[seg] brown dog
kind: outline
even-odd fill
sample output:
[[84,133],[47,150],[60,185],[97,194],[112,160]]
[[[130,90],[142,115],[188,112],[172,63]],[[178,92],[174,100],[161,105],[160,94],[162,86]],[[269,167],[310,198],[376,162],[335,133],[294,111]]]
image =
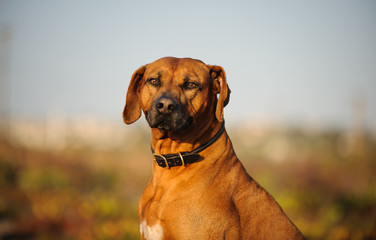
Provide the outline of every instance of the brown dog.
[[229,100],[229,91],[224,70],[219,66],[207,65],[200,61],[188,58],[178,58],[166,57],[139,68],[133,75],[128,90],[123,115],[126,125],[135,122],[141,115],[142,109],[151,128],[152,137],[151,144],[154,158],[153,167],[153,175],[146,188],[140,201],[138,210],[140,225],[141,239],[151,240],[174,239],[182,240],[217,239],[304,239],[303,235],[288,218],[278,204],[259,184],[248,175],[235,153],[230,140],[224,128],[223,109]]

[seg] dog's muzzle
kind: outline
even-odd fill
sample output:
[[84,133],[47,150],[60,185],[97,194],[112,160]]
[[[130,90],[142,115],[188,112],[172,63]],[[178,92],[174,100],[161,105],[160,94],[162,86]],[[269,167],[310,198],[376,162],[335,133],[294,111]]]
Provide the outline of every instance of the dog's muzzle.
[[181,104],[178,104],[178,102],[172,98],[168,96],[162,96],[153,102],[153,103],[149,111],[145,113],[148,123],[151,128],[157,128],[161,130],[170,131],[177,131],[182,130],[188,127],[192,122],[192,117],[189,116],[184,109]]

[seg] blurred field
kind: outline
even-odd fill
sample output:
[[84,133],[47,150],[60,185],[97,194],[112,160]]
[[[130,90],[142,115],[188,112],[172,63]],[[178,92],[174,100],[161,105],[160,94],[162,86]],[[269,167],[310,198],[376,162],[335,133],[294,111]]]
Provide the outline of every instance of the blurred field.
[[[138,239],[137,202],[151,174],[151,156],[149,146],[149,131],[141,126],[136,126],[133,131],[125,130],[126,126],[112,130],[97,132],[106,124],[91,125],[91,130],[83,130],[91,124],[83,124],[79,131],[73,131],[72,123],[69,131],[64,128],[58,129],[56,124],[53,131],[35,130],[39,128],[11,128],[9,139],[3,136],[0,145],[0,239],[128,239]],[[309,239],[376,239],[376,136],[360,131],[348,131],[293,128],[239,124],[240,127],[228,126],[228,131],[238,155],[250,174],[274,196],[288,215]],[[56,136],[65,135],[63,140]],[[38,133],[42,136],[38,141]]]

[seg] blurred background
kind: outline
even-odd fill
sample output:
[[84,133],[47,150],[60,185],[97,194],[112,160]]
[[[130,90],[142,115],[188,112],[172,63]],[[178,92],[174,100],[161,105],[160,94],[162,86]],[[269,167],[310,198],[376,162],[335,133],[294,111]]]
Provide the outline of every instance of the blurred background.
[[226,126],[237,153],[249,173],[275,197],[287,214],[308,239],[376,239],[376,1],[237,1],[164,1],[36,0],[24,1],[0,0],[0,239],[138,239],[137,203],[151,174],[150,133],[145,120],[141,119],[132,126],[123,125],[121,114],[124,106],[126,90],[133,72],[139,67],[164,56],[189,57],[200,59],[208,64],[221,65],[226,71],[228,83],[232,91],[231,100],[225,110]]

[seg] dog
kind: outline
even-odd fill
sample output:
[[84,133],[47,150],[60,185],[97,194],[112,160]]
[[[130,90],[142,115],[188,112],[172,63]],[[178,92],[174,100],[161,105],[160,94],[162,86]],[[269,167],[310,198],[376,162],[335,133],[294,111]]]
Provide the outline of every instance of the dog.
[[303,235],[289,219],[275,200],[248,174],[236,155],[224,125],[223,111],[230,98],[230,90],[227,83],[224,69],[216,65],[208,65],[198,59],[165,57],[141,67],[135,71],[131,79],[126,96],[126,102],[123,113],[123,119],[126,124],[131,124],[140,118],[142,110],[151,129],[151,146],[153,158],[153,174],[140,200],[138,210],[141,239],[150,240],[162,240],[176,239],[180,240],[237,239],[304,239]]

